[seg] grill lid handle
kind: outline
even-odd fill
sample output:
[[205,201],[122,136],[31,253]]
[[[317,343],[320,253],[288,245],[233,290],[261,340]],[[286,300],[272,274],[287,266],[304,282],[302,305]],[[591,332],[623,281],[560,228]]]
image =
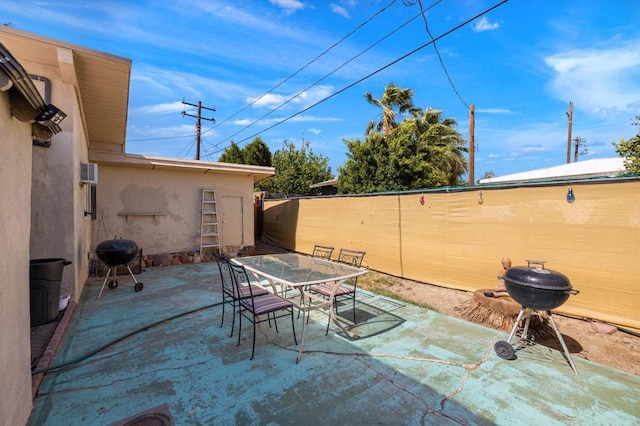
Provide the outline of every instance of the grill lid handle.
[[531,264],[535,264],[540,265],[542,269],[544,269],[544,265],[546,262],[547,261],[533,260],[526,260],[528,265],[527,266],[527,267],[531,267]]

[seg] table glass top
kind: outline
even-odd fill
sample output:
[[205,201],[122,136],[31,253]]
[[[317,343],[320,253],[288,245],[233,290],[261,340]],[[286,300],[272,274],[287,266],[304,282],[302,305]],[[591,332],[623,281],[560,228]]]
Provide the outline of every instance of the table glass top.
[[258,274],[291,285],[304,285],[351,278],[367,273],[366,269],[337,262],[294,253],[278,254],[234,258],[233,261]]

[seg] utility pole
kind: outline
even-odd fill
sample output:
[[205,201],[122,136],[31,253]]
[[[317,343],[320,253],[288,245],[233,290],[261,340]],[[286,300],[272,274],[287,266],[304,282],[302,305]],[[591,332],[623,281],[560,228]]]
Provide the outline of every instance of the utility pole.
[[215,123],[215,118],[205,118],[201,116],[202,109],[208,110],[214,112],[216,111],[215,108],[202,107],[200,100],[197,104],[193,104],[186,102],[183,97],[182,104],[197,107],[197,115],[188,114],[184,111],[182,112],[182,116],[188,116],[193,117],[197,119],[196,124],[196,146],[197,144],[196,153],[196,160],[200,160],[201,134],[201,121],[202,119],[210,121]]
[[469,175],[468,184],[471,186],[475,185],[474,175],[475,161],[475,134],[474,136],[475,128],[475,108],[473,104],[469,108]]
[[566,113],[568,118],[568,130],[567,149],[566,164],[570,163],[571,155],[571,150],[572,132],[573,110],[573,104],[571,101],[569,104],[569,111],[570,112]]
[[[574,138],[574,162],[578,162],[579,149],[581,145],[585,145],[587,141],[584,139],[579,137],[575,137],[577,138]],[[587,152],[585,148],[585,152],[584,150],[583,154]]]

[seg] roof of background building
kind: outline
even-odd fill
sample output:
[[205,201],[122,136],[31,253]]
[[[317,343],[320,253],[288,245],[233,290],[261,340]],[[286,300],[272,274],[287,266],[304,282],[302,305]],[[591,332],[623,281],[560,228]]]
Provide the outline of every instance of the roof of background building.
[[511,174],[497,177],[482,179],[479,180],[479,184],[494,183],[519,182],[545,179],[562,178],[613,177],[625,171],[624,158],[615,157],[609,158],[594,159],[565,164],[546,168]]
[[317,183],[310,185],[310,188],[317,188],[329,186],[337,185],[338,179],[339,178],[334,178],[329,180]]

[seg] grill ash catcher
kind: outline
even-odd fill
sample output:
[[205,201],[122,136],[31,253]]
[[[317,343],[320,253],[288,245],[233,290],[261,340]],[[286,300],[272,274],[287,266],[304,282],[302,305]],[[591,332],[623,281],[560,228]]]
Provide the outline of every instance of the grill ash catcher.
[[134,241],[123,239],[114,239],[101,242],[96,248],[96,256],[109,268],[97,299],[99,300],[113,270],[113,279],[108,284],[109,289],[114,289],[118,287],[117,272],[117,267],[122,265],[126,267],[134,282],[134,288],[135,292],[141,291],[144,287],[143,283],[137,281],[128,263],[134,259],[138,252],[138,246]]
[[[518,346],[531,344],[533,339],[528,333],[531,316],[534,311],[545,311],[550,321],[564,352],[565,356],[573,371],[578,375],[578,371],[573,361],[569,351],[550,311],[560,306],[572,295],[579,294],[578,290],[573,290],[568,277],[558,272],[544,268],[545,261],[527,260],[527,266],[512,267],[506,270],[503,276],[498,277],[504,279],[506,289],[510,297],[522,306],[507,341],[497,341],[493,347],[497,355],[503,359],[510,360],[515,359],[515,350],[511,342],[516,334],[521,320],[526,312],[526,319],[518,342]],[[531,268],[532,264],[540,266]]]

